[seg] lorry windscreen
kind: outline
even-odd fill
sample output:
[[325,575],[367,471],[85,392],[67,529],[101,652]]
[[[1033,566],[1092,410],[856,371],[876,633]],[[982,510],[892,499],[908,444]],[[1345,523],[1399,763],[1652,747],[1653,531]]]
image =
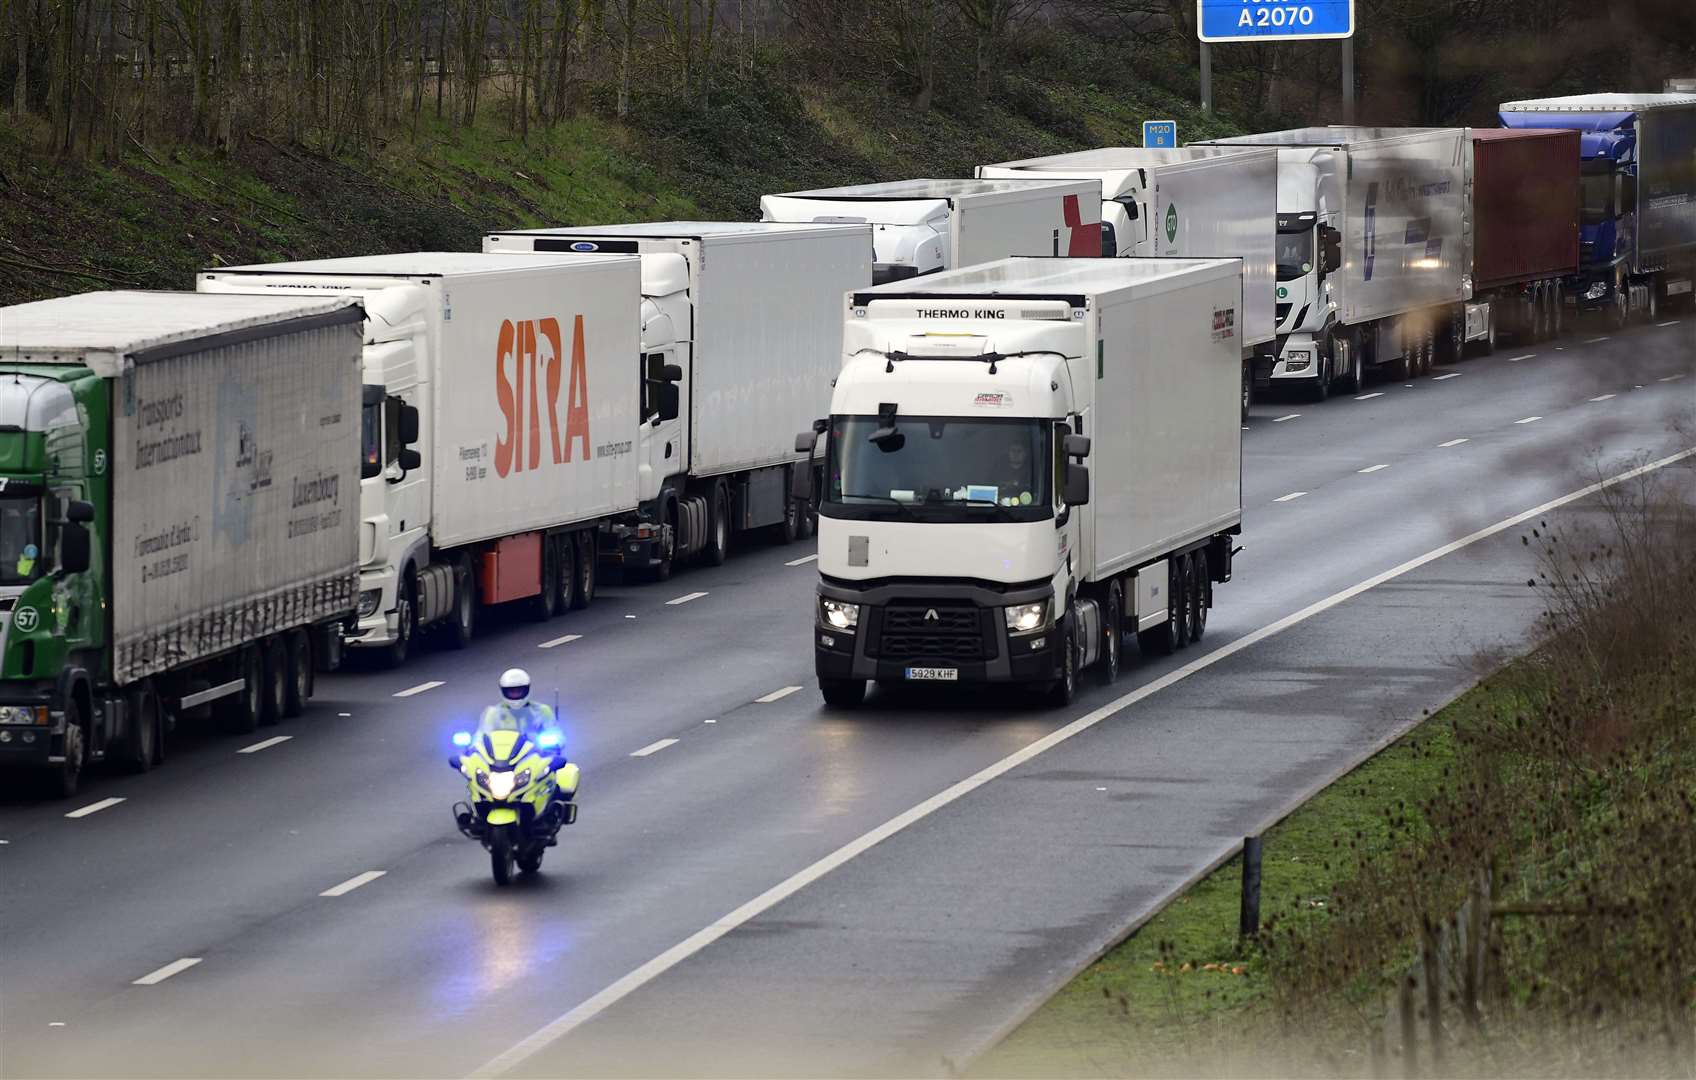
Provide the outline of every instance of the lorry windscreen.
[[1581,220],[1583,224],[1598,224],[1614,217],[1614,170],[1612,162],[1605,159],[1586,160],[1581,167],[1581,193],[1582,203]]
[[1276,235],[1276,279],[1280,281],[1296,280],[1311,272],[1313,261],[1314,239],[1313,226],[1309,226],[1299,231],[1279,231]]
[[43,553],[41,525],[41,499],[37,496],[0,498],[0,585],[25,585],[41,577],[48,568],[48,561]]
[[1035,418],[896,416],[893,428],[884,428],[877,416],[835,416],[830,425],[828,491],[821,512],[830,517],[860,519],[904,519],[943,522],[1043,520],[1053,515],[1050,483],[1055,469],[1049,422]]

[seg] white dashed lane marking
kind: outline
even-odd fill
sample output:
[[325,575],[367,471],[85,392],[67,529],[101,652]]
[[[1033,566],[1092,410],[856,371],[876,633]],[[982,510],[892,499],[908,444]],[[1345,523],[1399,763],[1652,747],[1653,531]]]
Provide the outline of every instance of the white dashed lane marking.
[[801,690],[802,686],[787,686],[755,699],[755,703],[773,703]]
[[1370,474],[1388,468],[1389,464],[1378,464],[1357,470],[1361,474]]
[[1379,391],[1380,392],[1372,392],[1356,396],[1353,400],[1360,401],[1364,401],[1383,396],[1383,392]]
[[1271,422],[1280,423],[1295,419],[1304,414],[1295,413],[1297,414],[1290,414],[1276,418]]
[[1590,402],[1602,402],[1613,398],[1617,395],[1611,393],[1596,396],[1589,399]]
[[64,814],[66,818],[76,819],[88,816],[127,801],[122,797],[109,797]]
[[1538,421],[1543,417],[1535,415],[1517,420],[1513,423],[1516,425],[1523,425]]
[[407,698],[421,694],[446,684],[442,681],[435,680],[425,682],[394,693],[392,696],[396,698]]
[[631,753],[631,757],[647,757],[679,742],[677,738],[668,738],[659,740]]
[[1272,501],[1279,503],[1289,502],[1302,497],[1308,493],[1304,491],[1298,491],[1284,495]]
[[801,566],[816,561],[819,556],[815,553],[785,563],[786,566],[793,567]]
[[294,736],[286,735],[279,735],[242,748],[236,752],[242,754],[252,754],[291,740]]
[[134,981],[132,985],[149,986],[157,984],[202,962],[202,958],[183,958],[172,962]]
[[1466,437],[1454,439],[1438,444],[1438,448],[1447,448],[1460,445],[1469,441]]
[[539,648],[546,649],[550,649],[576,641],[581,639],[581,635],[575,634],[567,634],[539,644]]
[[707,591],[699,591],[683,595],[670,600],[666,601],[667,606],[675,606],[687,603],[708,595]]
[[385,876],[386,871],[367,871],[347,880],[320,893],[320,897],[340,897],[360,887]]
[[1436,376],[1433,381],[1442,381],[1458,377],[1459,377],[1464,373],[1458,372],[1452,372],[1437,376]]

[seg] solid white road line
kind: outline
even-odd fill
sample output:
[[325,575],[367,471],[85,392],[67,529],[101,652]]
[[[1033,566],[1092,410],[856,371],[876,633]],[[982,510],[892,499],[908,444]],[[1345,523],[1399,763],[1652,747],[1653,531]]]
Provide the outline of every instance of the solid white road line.
[[366,871],[320,893],[320,897],[339,897],[386,875],[386,871]]
[[1679,380],[1685,377],[1683,373],[1677,374],[1661,378],[1657,381],[1665,383]]
[[539,648],[546,649],[550,649],[579,640],[582,635],[576,634],[567,634],[539,644]]
[[1297,413],[1295,414],[1290,414],[1276,418],[1271,422],[1278,423],[1285,422],[1299,417],[1304,414]]
[[1470,440],[1463,437],[1454,439],[1438,444],[1438,448],[1447,448],[1457,446]]
[[1585,345],[1599,343],[1610,339],[1608,335],[1604,335],[1588,339],[1582,343]]
[[1454,378],[1459,377],[1464,373],[1458,372],[1451,372],[1435,377],[1432,381],[1442,381]]
[[442,681],[435,680],[422,683],[395,693],[391,696],[397,698],[407,698],[421,694],[446,684]]
[[1372,392],[1356,396],[1353,400],[1360,401],[1364,401],[1383,396],[1383,392]]
[[629,756],[636,757],[646,757],[675,744],[680,741],[675,738],[668,738],[659,740],[631,753]]
[[124,797],[109,797],[87,805],[67,813],[63,816],[73,819],[85,817],[117,805],[126,801]]
[[785,563],[786,566],[795,567],[807,564],[816,561],[819,556],[815,553]]
[[1532,353],[1508,358],[1508,362],[1517,362],[1533,358],[1538,354]]
[[1591,402],[1602,402],[1614,398],[1616,395],[1612,393],[1595,396],[1588,400]]
[[1276,503],[1282,503],[1292,501],[1304,496],[1309,493],[1303,491],[1296,491],[1277,498],[1273,500]]
[[1473,544],[1583,498],[1696,455],[1696,448],[1690,448],[1554,499],[1462,537],[1365,580],[1225,644],[1187,664],[1124,695],[1037,740],[876,827],[700,929],[569,1010],[471,1074],[475,1078],[498,1077],[703,949],[855,858],[984,785],[1143,700],[1262,641],[1383,584]]
[[1357,470],[1361,474],[1370,474],[1388,468],[1389,464],[1378,464]]
[[1513,423],[1516,425],[1522,425],[1531,423],[1542,419],[1542,417],[1535,415],[1517,420]]
[[687,603],[708,595],[707,591],[699,591],[683,595],[670,600],[666,601],[667,606],[675,606]]
[[1673,320],[1656,323],[1657,327],[1663,328],[1677,325],[1682,321],[1677,319]]
[[291,740],[294,736],[288,735],[278,735],[240,749],[236,753],[247,754],[255,753]]
[[134,980],[133,985],[148,986],[157,984],[202,962],[202,958],[182,958],[166,965],[138,979]]
[[755,703],[773,703],[801,690],[802,686],[787,686],[755,699]]

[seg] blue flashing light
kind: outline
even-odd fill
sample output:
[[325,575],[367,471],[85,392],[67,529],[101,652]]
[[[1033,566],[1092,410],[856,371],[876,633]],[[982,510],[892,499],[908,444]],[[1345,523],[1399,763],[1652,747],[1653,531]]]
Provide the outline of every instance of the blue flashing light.
[[472,735],[468,732],[461,731],[453,734],[452,739],[453,744],[458,747],[467,747],[471,745],[472,741]]
[[545,749],[557,748],[561,742],[561,733],[555,730],[543,730],[537,737],[536,742],[539,747]]

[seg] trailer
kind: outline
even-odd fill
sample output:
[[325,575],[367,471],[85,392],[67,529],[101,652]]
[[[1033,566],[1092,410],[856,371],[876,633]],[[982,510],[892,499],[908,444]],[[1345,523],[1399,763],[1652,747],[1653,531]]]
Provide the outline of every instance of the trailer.
[[1696,93],[1663,93],[1606,93],[1506,102],[1499,107],[1500,120],[1507,128],[1564,128],[1579,133],[1581,189],[1580,266],[1564,299],[1564,307],[1603,312],[1619,326],[1635,316],[1654,321],[1663,302],[1689,302],[1696,298]]
[[312,693],[315,669],[336,664],[343,624],[354,617],[357,587],[360,306],[350,298],[204,296],[188,293],[105,291],[0,309],[0,587],[0,764],[33,770],[62,798],[76,792],[84,766],[110,761],[141,772],[164,760],[166,735],[177,719],[212,710],[228,730],[241,733],[300,714]]
[[1470,297],[1471,245],[1467,183],[1470,152],[1465,128],[1380,128],[1334,126],[1296,129],[1213,140],[1202,145],[1272,147],[1278,150],[1277,353],[1257,367],[1256,384],[1301,386],[1314,400],[1324,400],[1335,386],[1358,389],[1370,368],[1381,367],[1400,379],[1429,373],[1439,354],[1439,338],[1451,330],[1453,309]]
[[1240,264],[1237,260],[1010,260],[857,291],[848,297],[843,366],[824,422],[799,434],[796,447],[812,451],[822,429],[828,479],[819,490],[819,577],[813,634],[816,669],[826,702],[842,708],[861,703],[869,682],[1014,683],[1040,688],[1060,706],[1073,700],[1080,671],[1095,664],[1109,683],[1120,673],[1123,634],[1134,634],[1144,651],[1166,654],[1202,638],[1216,585],[1230,580],[1234,539],[1241,530],[1241,427],[1238,416]]
[[663,388],[643,389],[639,358],[640,263],[632,258],[507,257],[472,253],[418,252],[223,268],[199,275],[201,292],[261,294],[335,294],[359,297],[370,314],[364,325],[361,473],[360,597],[353,647],[374,650],[390,665],[405,663],[420,632],[439,626],[452,646],[471,642],[480,609],[520,602],[537,621],[591,603],[596,589],[599,534],[637,510],[640,478],[637,442],[646,419],[641,402],[666,396]]
[[641,305],[631,304],[630,327],[641,332],[629,355],[641,354],[646,388],[682,399],[667,415],[657,413],[659,397],[646,397],[633,451],[641,466],[640,511],[603,533],[602,558],[613,569],[640,576],[668,578],[676,561],[697,556],[712,565],[722,564],[737,534],[762,530],[787,543],[808,530],[812,523],[789,493],[810,464],[791,446],[794,428],[823,413],[840,360],[842,295],[870,284],[873,247],[869,225],[707,222],[652,223],[500,232],[484,237],[489,258],[639,256],[641,269]]
[[977,167],[976,175],[983,178],[1078,179],[1095,181],[1100,188],[1103,255],[1125,257],[1223,257],[1243,260],[1244,295],[1240,341],[1243,361],[1242,412],[1246,417],[1252,396],[1256,357],[1268,366],[1276,350],[1276,272],[1278,152],[1271,148],[1194,146],[1178,148],[1107,147]]
[[870,223],[874,246],[873,283],[899,280],[1016,255],[1089,257],[1101,254],[1102,232],[1094,186],[1076,181],[1028,180],[919,179],[838,187],[763,196],[760,203],[763,222]]

